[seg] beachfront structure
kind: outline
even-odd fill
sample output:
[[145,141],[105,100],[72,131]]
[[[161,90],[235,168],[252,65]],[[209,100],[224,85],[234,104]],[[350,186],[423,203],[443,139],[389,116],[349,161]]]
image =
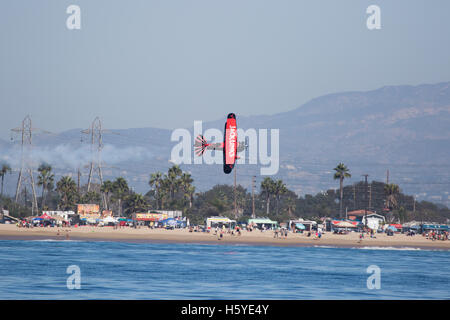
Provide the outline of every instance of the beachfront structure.
[[177,218],[181,218],[182,216],[182,211],[178,210],[150,210],[149,213],[154,213],[163,214],[167,215],[167,218],[172,218],[176,219]]
[[423,224],[422,227],[422,232],[435,231],[450,231],[450,229],[448,225],[430,224]]
[[45,215],[49,216],[53,218],[59,217],[67,221],[71,218],[75,216],[75,212],[73,211],[42,211],[42,214]]
[[278,222],[277,221],[273,221],[268,218],[254,218],[248,220],[248,225],[250,225],[250,224],[255,226],[259,229],[263,229],[264,227],[267,229],[273,229],[277,227],[278,226]]
[[[317,222],[315,221],[309,221],[301,219],[297,219],[299,220],[290,220],[288,224],[290,230],[294,230],[293,229],[295,225],[296,229],[300,229],[306,231],[310,231],[314,228],[313,227],[317,225]],[[300,226],[303,225],[303,227]]]
[[236,225],[236,221],[232,220],[227,217],[225,217],[213,216],[206,219],[206,228],[209,229],[219,227],[217,228],[222,228],[222,227],[234,229]]
[[381,228],[379,227],[384,224],[385,224],[386,221],[384,216],[374,213],[367,215],[367,222],[366,219],[363,215],[361,222],[362,225],[367,225],[367,227],[373,230],[377,230]]
[[132,216],[132,220],[138,222],[142,223],[141,224],[153,226],[159,224],[157,223],[168,219],[172,219],[181,220],[185,221],[185,219],[182,219],[182,211],[176,211],[154,210],[149,210],[148,212],[140,213],[133,213]]
[[367,213],[367,216],[376,214],[377,213],[369,210],[365,211],[366,210],[355,210],[353,211],[347,212],[347,218],[350,220],[362,221],[362,220]]
[[1,209],[0,212],[0,223],[12,223],[17,222],[20,220],[17,218],[13,217],[9,215],[9,211],[7,210]]
[[101,217],[100,209],[98,204],[77,204],[77,213],[79,216],[80,221],[84,222],[82,223],[94,224],[98,223],[100,221]]
[[345,220],[338,220],[330,219],[326,221],[326,231],[331,232],[332,232],[337,229],[347,229],[345,230],[357,228],[360,223],[359,221]]
[[159,213],[149,212],[147,213],[133,213],[132,216],[132,220],[140,223],[145,225],[149,225],[151,226],[155,225],[160,221],[166,220],[169,218],[168,214],[164,213]]

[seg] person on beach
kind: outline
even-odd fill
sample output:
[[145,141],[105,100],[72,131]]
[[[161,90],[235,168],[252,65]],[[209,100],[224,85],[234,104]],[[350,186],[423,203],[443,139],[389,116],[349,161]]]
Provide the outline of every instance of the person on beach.
[[358,243],[361,243],[364,237],[364,235],[362,232],[359,237],[359,239]]

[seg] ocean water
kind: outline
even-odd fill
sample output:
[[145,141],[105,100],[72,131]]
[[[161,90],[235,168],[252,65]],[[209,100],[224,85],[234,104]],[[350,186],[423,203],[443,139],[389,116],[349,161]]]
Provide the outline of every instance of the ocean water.
[[[283,247],[265,246],[107,242],[37,240],[33,241],[2,240],[0,244],[0,299],[450,299],[450,251],[410,249],[378,248]],[[78,266],[80,271],[80,289],[68,289],[67,280],[72,275],[67,273],[67,268],[72,265]],[[367,289],[367,279],[373,274],[366,271],[372,264],[380,268],[380,289]]]

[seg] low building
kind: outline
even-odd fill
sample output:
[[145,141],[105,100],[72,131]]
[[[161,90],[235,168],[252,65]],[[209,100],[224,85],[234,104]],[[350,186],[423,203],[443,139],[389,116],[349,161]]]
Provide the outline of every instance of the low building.
[[146,212],[148,213],[133,213],[132,216],[132,220],[140,222],[145,222],[143,223],[147,224],[150,222],[157,222],[165,220],[169,218],[168,214],[164,213]]
[[380,226],[386,222],[385,217],[381,215],[374,213],[367,215],[367,224],[365,218],[363,215],[361,222],[362,225],[366,225],[371,229],[376,230],[380,229]]
[[167,218],[172,218],[176,219],[177,218],[181,218],[182,216],[182,211],[178,210],[151,210],[147,212],[150,213],[154,213],[167,215]]
[[7,223],[7,224],[19,222],[19,219],[11,216],[9,215],[9,211],[7,210],[2,209],[1,211],[0,209],[0,223],[5,224],[3,223]]
[[79,219],[85,223],[95,224],[96,223],[100,221],[101,216],[100,209],[98,204],[77,204],[77,214],[79,215]]
[[376,214],[377,213],[369,210],[365,211],[366,210],[355,210],[353,211],[347,212],[347,218],[350,220],[358,221],[362,221],[367,212],[367,216]]
[[360,221],[350,220],[327,220],[326,227],[326,231],[333,231],[337,229],[344,229],[348,230],[351,229],[353,230],[357,228],[361,223]]
[[186,219],[182,217],[182,211],[173,211],[155,210],[151,210],[147,212],[135,213],[132,214],[132,220],[144,225],[154,226],[158,225],[159,222],[164,221],[168,219],[174,219],[178,221],[186,221]]
[[52,217],[52,218],[59,217],[67,221],[72,217],[76,215],[74,211],[42,211],[42,214],[45,215]]

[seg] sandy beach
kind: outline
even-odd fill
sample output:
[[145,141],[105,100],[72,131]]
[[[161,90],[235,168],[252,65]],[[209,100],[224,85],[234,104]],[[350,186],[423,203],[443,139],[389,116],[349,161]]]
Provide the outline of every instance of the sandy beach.
[[377,234],[375,238],[366,237],[360,242],[358,233],[352,233],[345,235],[339,235],[326,232],[321,239],[315,239],[304,234],[297,234],[289,233],[287,239],[281,238],[274,238],[272,231],[262,232],[258,230],[250,232],[244,230],[241,236],[226,234],[220,241],[214,233],[190,232],[186,229],[176,230],[154,229],[143,227],[137,229],[129,228],[114,229],[110,227],[94,227],[84,226],[76,228],[19,228],[14,225],[0,225],[0,240],[34,240],[45,239],[64,240],[68,239],[73,240],[112,241],[147,242],[159,242],[225,244],[239,244],[285,246],[325,246],[348,247],[397,247],[450,250],[450,241],[433,241],[421,236],[410,237],[402,234],[397,234],[390,236],[383,234]]

